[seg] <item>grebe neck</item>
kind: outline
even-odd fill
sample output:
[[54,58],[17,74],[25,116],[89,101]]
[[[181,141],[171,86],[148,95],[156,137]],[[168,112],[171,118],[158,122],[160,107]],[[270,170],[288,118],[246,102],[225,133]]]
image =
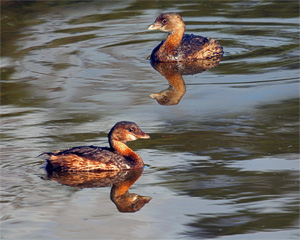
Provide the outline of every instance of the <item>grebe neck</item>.
[[116,140],[110,140],[109,143],[111,148],[115,150],[114,151],[120,155],[121,155],[130,159],[137,164],[137,166],[138,168],[141,163],[142,167],[144,164],[140,156],[131,149],[124,143],[120,141]]
[[170,48],[175,48],[179,46],[183,37],[184,33],[184,27],[180,29],[178,29],[175,31],[171,33],[169,33],[167,39],[166,39],[164,44]]
[[173,73],[175,74],[170,75],[167,77],[166,77],[169,83],[169,85],[173,86],[176,90],[178,92],[182,94],[183,95],[186,91],[186,89],[184,81],[182,77],[182,74],[178,73]]

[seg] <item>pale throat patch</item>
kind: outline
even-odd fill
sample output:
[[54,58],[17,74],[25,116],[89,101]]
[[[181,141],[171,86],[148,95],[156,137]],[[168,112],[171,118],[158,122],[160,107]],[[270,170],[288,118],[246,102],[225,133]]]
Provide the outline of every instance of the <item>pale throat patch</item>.
[[135,136],[131,135],[128,136],[130,136],[130,140],[128,141],[133,141],[137,139]]

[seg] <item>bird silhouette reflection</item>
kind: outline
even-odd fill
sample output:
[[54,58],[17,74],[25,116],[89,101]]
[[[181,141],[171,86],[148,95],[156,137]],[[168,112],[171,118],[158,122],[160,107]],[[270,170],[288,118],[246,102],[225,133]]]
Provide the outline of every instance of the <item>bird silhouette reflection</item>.
[[169,83],[169,87],[168,88],[157,93],[150,94],[150,97],[157,100],[160,105],[175,105],[179,103],[186,91],[185,83],[181,75],[192,75],[201,73],[206,70],[217,67],[219,63],[222,59],[222,56],[219,57],[217,57],[210,59],[200,60],[188,62],[157,62],[151,61],[151,66],[162,75],[166,78]]
[[134,212],[138,211],[147,203],[152,199],[151,197],[143,196],[133,193],[129,193],[129,189],[139,178],[143,172],[143,168],[138,168],[140,169],[117,171],[93,172],[78,172],[74,173],[70,172],[47,172],[47,179],[59,182],[59,183],[73,187],[86,188],[96,188],[112,186],[110,194],[110,198],[120,212]]

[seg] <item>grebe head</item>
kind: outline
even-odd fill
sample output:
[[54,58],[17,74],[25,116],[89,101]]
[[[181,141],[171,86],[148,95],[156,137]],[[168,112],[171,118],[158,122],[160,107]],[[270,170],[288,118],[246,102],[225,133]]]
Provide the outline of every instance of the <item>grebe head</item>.
[[109,133],[108,135],[109,141],[119,141],[125,143],[128,141],[133,141],[137,139],[149,139],[150,137],[149,135],[145,133],[138,127],[136,123],[132,122],[125,121],[121,121],[121,122],[116,123]]
[[159,30],[165,32],[172,33],[178,30],[184,30],[185,26],[185,25],[180,15],[176,13],[163,13],[158,16],[153,24],[148,27],[149,30]]

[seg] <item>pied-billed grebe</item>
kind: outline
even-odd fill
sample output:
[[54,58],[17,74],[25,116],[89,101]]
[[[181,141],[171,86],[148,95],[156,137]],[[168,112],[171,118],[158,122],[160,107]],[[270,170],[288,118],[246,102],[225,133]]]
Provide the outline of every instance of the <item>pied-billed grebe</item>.
[[208,59],[217,56],[223,55],[223,49],[220,45],[219,42],[213,39],[200,36],[196,36],[192,34],[184,34],[185,29],[185,25],[180,15],[176,13],[163,13],[157,17],[154,23],[147,28],[150,30],[158,30],[169,33],[167,39],[163,41],[152,51],[151,58],[152,61],[163,62],[173,62],[188,61],[192,61],[200,59]]
[[143,161],[139,155],[129,148],[126,144],[127,141],[133,141],[137,139],[150,139],[149,135],[145,133],[133,122],[123,121],[116,123],[109,133],[108,136],[110,148],[93,146],[83,146],[75,147],[65,150],[52,153],[43,153],[49,155],[46,166],[46,170],[50,172],[55,171],[66,171],[70,172],[83,171],[119,171],[125,169],[134,169],[143,167],[144,165]]

